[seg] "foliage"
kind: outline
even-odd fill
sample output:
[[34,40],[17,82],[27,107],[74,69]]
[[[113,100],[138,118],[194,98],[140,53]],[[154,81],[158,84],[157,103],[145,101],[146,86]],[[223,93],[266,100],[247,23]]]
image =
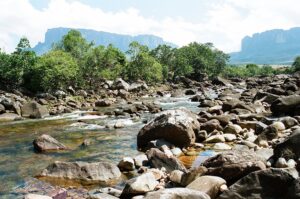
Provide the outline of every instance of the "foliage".
[[53,49],[56,50],[61,50],[70,53],[74,58],[78,59],[82,59],[88,51],[94,44],[92,42],[90,43],[84,38],[82,36],[80,32],[76,30],[71,30],[64,36],[63,36],[62,40],[56,44],[54,44]]
[[124,66],[125,66],[126,62],[126,58],[124,54],[120,50],[116,48],[112,45],[109,45],[106,49],[104,46],[100,46],[93,48],[91,48],[86,54],[84,58],[84,63],[82,67],[81,72],[83,77],[88,83],[91,86],[98,82],[102,79],[115,79],[121,75],[121,71]]
[[226,66],[223,72],[222,73],[223,76],[230,78],[235,77],[239,77],[244,78],[244,77],[263,76],[267,76],[274,75],[279,73],[283,73],[285,71],[279,71],[271,66],[268,65],[258,66],[254,64],[249,64],[245,66],[234,66],[236,65],[230,66]]
[[174,74],[176,76],[186,75],[190,75],[197,79],[202,73],[206,73],[210,76],[215,76],[222,72],[223,68],[224,69],[229,58],[229,56],[219,50],[215,49],[211,43],[202,44],[194,42],[188,45],[178,49],[175,53]]
[[141,45],[140,44],[136,42],[132,42],[129,47],[129,49],[127,53],[130,57],[130,61],[127,65],[124,71],[125,75],[126,78],[130,80],[136,80],[140,79],[145,81],[149,83],[159,82],[163,80],[163,69],[162,65],[158,62],[157,62],[155,58],[150,55],[148,47]]
[[34,91],[48,91],[65,88],[76,83],[76,79],[79,69],[77,63],[73,57],[69,53],[59,50],[54,50],[40,57],[38,62],[35,67],[31,68],[28,74],[32,78],[28,79],[27,84],[29,88]]
[[300,56],[296,57],[292,65],[292,67],[293,67],[295,71],[300,71]]
[[2,86],[8,88],[8,87],[15,88],[23,84],[24,82],[24,75],[29,69],[31,67],[35,65],[37,60],[36,54],[32,51],[29,49],[31,49],[30,44],[27,38],[23,37],[18,44],[15,50],[11,55],[7,54],[4,52],[0,52],[0,78],[1,78],[0,82]]

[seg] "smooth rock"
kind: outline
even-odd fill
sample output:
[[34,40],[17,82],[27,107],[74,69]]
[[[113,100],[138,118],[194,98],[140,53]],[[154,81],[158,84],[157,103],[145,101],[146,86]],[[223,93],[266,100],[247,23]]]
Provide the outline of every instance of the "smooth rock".
[[285,159],[283,158],[279,158],[276,163],[275,166],[277,168],[287,168],[288,166],[288,165]]
[[231,150],[231,146],[227,145],[229,144],[221,143],[216,143],[213,147],[214,150]]
[[29,194],[25,195],[24,199],[52,199],[52,197],[47,196],[43,195],[33,194]]
[[226,133],[238,135],[239,134],[242,132],[242,129],[239,125],[235,124],[230,124],[226,126],[223,132]]
[[141,154],[136,156],[135,155],[134,160],[135,166],[138,168],[144,166],[146,166],[148,163],[148,159],[146,155],[145,154]]
[[226,184],[226,181],[223,179],[219,177],[213,176],[201,176],[195,180],[186,187],[187,188],[203,192],[210,196],[211,199],[214,199],[219,195],[220,191],[220,187],[225,184]]
[[182,177],[184,174],[185,173],[179,170],[175,170],[171,172],[170,176],[170,180],[175,183],[178,184],[180,184],[182,180]]
[[159,184],[157,180],[156,182],[155,176],[151,173],[150,172],[141,175],[128,181],[127,182],[123,191],[121,195],[121,198],[142,194],[144,194],[148,192],[153,191],[158,184]]
[[135,169],[135,165],[134,160],[130,157],[125,157],[119,162],[118,166],[121,171],[133,171]]
[[22,117],[33,118],[43,118],[47,116],[49,116],[49,111],[45,107],[41,105],[36,102],[29,102],[25,104],[21,107]]
[[225,142],[225,139],[223,135],[214,135],[209,137],[203,142],[208,143],[212,143]]
[[231,182],[235,181],[248,174],[254,171],[266,169],[266,167],[263,161],[259,158],[257,156],[254,152],[247,150],[249,151],[243,150],[244,151],[230,150],[232,151],[227,151],[219,154],[206,160],[203,164],[208,170],[209,171],[205,174],[208,175],[218,176],[224,178],[227,182]]
[[39,177],[60,178],[64,179],[81,181],[83,183],[109,183],[117,180],[121,177],[121,173],[118,167],[110,163],[100,162],[89,163],[85,162],[64,162],[56,161],[48,166],[47,168],[43,170]]
[[137,144],[139,149],[142,149],[146,147],[149,141],[159,139],[164,139],[169,142],[179,147],[185,147],[189,146],[194,143],[196,139],[195,131],[199,131],[200,125],[197,119],[198,116],[191,112],[185,109],[179,109],[175,110],[171,110],[165,111],[159,114],[155,119],[151,121],[140,130],[137,137]]
[[168,156],[159,150],[154,148],[151,148],[147,153],[147,155],[150,165],[155,168],[159,168],[159,169],[163,167],[169,172],[173,172],[171,171],[176,170],[186,171],[186,169],[182,163],[174,156],[168,157],[170,156]]
[[44,134],[40,136],[33,141],[33,145],[35,150],[39,152],[49,151],[56,150],[66,150],[67,148],[66,146],[55,139],[49,135]]

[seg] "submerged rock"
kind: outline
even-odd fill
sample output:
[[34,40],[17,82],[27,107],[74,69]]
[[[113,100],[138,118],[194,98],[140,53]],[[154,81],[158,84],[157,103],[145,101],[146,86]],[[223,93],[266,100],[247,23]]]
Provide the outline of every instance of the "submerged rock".
[[78,181],[84,183],[109,183],[113,181],[117,180],[121,177],[121,173],[118,167],[110,163],[100,162],[89,163],[87,162],[63,162],[57,161],[51,164],[44,170],[42,172],[38,177],[60,178],[62,179],[73,180]]
[[142,128],[139,133],[137,137],[137,144],[139,149],[145,148],[151,140],[164,139],[169,142],[179,147],[185,147],[189,146],[194,143],[196,138],[195,131],[199,131],[200,125],[197,119],[197,115],[187,110],[183,109],[178,109],[176,110],[171,110],[162,112],[161,114]]
[[33,141],[33,145],[35,150],[39,152],[49,151],[58,150],[64,150],[68,148],[63,144],[58,141],[49,135],[44,134],[40,136]]

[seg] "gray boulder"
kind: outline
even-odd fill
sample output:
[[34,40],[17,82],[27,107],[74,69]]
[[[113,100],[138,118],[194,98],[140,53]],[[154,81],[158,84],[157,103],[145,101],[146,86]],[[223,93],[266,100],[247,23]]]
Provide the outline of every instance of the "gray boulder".
[[300,104],[300,96],[298,95],[290,95],[292,96],[283,97],[279,98],[272,103],[271,106],[271,110],[273,114],[274,115],[278,116],[279,115],[294,115],[295,112],[297,108]]
[[121,198],[126,198],[131,197],[135,195],[144,194],[148,192],[153,191],[158,184],[159,184],[158,181],[157,182],[153,173],[149,172],[141,175],[128,181],[125,186],[122,193]]
[[130,85],[121,78],[119,78],[115,80],[114,85],[113,85],[115,89],[123,89],[127,91],[130,89]]
[[185,109],[178,109],[176,110],[171,110],[165,111],[160,114],[155,119],[151,121],[140,130],[137,139],[137,144],[139,149],[144,149],[148,144],[151,140],[164,139],[169,142],[179,147],[185,147],[189,146],[194,143],[196,138],[195,133],[200,129],[200,124],[197,119],[198,117],[197,115]]
[[291,136],[290,136],[282,142],[278,144],[274,147],[274,155],[275,159],[277,159],[281,157],[285,158],[286,160],[291,159],[299,160],[297,159],[300,158],[300,129],[297,129],[293,131]]
[[171,171],[176,170],[186,171],[186,169],[184,165],[174,156],[167,156],[166,154],[155,148],[151,148],[147,153],[147,155],[150,165],[155,168],[159,168],[159,169],[163,167],[169,172],[173,172]]
[[79,181],[84,184],[99,183],[103,183],[105,184],[114,182],[121,177],[121,173],[118,167],[110,163],[100,162],[89,163],[85,162],[63,162],[57,161],[51,164],[45,169],[44,169],[38,177],[56,178],[60,178],[62,179]]
[[59,150],[63,150],[67,149],[67,147],[49,135],[44,134],[40,136],[33,141],[33,145],[35,150],[39,152],[50,151]]
[[294,187],[295,179],[290,175],[288,173],[278,169],[268,169],[270,170],[258,171],[254,172],[241,179],[228,188],[230,189],[226,191],[219,196],[218,199],[287,199],[300,198],[298,197],[294,197],[296,193],[294,192],[290,192],[290,189]]
[[230,150],[232,151],[227,151],[219,154],[206,160],[203,164],[208,170],[206,175],[210,175],[217,176],[221,177],[230,183],[234,182],[239,179],[254,171],[266,169],[266,167],[262,159],[258,157],[255,152],[248,150]]
[[45,107],[41,105],[36,102],[29,102],[25,104],[24,104],[21,109],[22,115],[23,117],[32,118],[44,118],[45,116],[49,116],[49,112],[46,107]]

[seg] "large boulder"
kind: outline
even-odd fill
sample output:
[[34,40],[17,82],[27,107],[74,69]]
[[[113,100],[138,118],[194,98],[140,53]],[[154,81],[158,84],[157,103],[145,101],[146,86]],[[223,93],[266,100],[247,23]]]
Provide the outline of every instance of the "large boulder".
[[63,144],[59,142],[55,139],[49,135],[44,134],[40,136],[33,141],[33,145],[35,150],[40,152],[47,151],[60,150],[64,150],[68,148]]
[[130,85],[121,78],[119,78],[115,80],[114,85],[113,85],[115,89],[123,89],[127,91],[130,89]]
[[201,176],[195,180],[186,187],[187,188],[199,191],[201,191],[207,194],[213,199],[217,197],[219,195],[221,186],[226,184],[226,181],[223,179],[219,177],[213,176]]
[[124,188],[122,193],[121,198],[127,198],[131,196],[131,197],[135,195],[144,194],[148,192],[153,191],[158,184],[159,184],[158,181],[156,181],[154,174],[150,172],[148,172],[130,180],[126,183],[125,188]]
[[290,95],[292,96],[283,97],[279,98],[272,103],[271,106],[271,110],[273,114],[277,116],[280,115],[294,115],[295,112],[297,108],[300,104],[300,96],[298,95]]
[[300,158],[300,129],[297,129],[293,131],[291,136],[290,136],[282,142],[276,145],[274,149],[274,155],[275,159],[277,159],[281,157],[285,158],[286,160],[291,159],[299,160],[297,159]]
[[285,199],[300,198],[298,197],[294,197],[295,191],[294,193],[290,192],[290,188],[292,188],[295,183],[295,179],[285,171],[278,169],[268,169],[270,170],[257,171],[252,173],[241,179],[228,188],[230,189],[226,191],[219,196],[218,199]]
[[257,156],[255,152],[248,150],[230,150],[232,151],[227,151],[216,155],[206,160],[203,164],[208,170],[206,175],[210,175],[217,176],[221,177],[230,183],[234,182],[239,179],[254,171],[266,169],[266,167],[263,160]]
[[41,105],[36,102],[29,102],[25,104],[24,104],[21,109],[22,115],[23,117],[32,118],[44,118],[45,116],[49,116],[49,112],[46,107],[45,107]]
[[174,156],[169,156],[159,150],[155,148],[151,148],[147,153],[147,155],[150,165],[155,168],[160,168],[164,167],[168,172],[172,172],[173,170],[177,170],[186,171],[186,169],[184,165]]
[[169,142],[179,147],[185,147],[189,146],[194,143],[196,138],[195,133],[200,129],[200,124],[197,119],[197,115],[185,109],[179,109],[175,110],[170,110],[162,112],[158,117],[151,121],[141,129],[137,137],[137,144],[139,149],[143,149],[147,146],[149,141],[160,139],[164,139]]
[[121,177],[121,173],[118,167],[110,163],[100,162],[89,163],[85,162],[63,162],[57,161],[51,164],[45,169],[44,169],[38,177],[43,177],[69,180],[73,180],[78,181],[84,184],[101,183],[111,183],[117,180]]
[[210,199],[210,197],[206,194],[202,192],[186,188],[172,188],[168,189],[164,189],[159,191],[147,193],[143,199]]

